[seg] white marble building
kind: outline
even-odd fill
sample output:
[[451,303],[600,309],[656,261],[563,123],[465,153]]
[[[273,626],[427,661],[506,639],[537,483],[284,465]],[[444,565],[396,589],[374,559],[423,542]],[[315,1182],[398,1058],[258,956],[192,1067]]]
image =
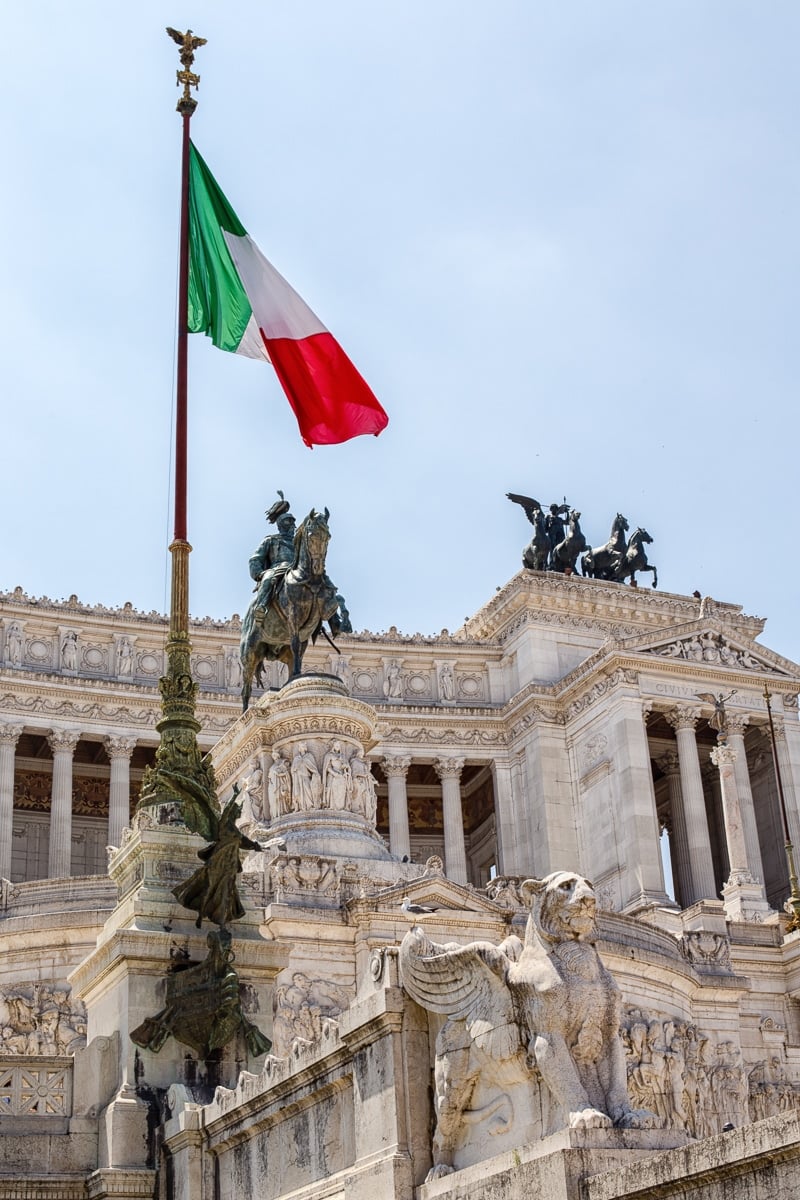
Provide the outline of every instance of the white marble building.
[[[191,629],[202,748],[212,753],[221,795],[245,781],[258,837],[282,836],[287,849],[250,855],[242,881],[248,910],[235,950],[251,1016],[274,1041],[273,1055],[235,1085],[242,1054],[225,1060],[217,1080],[232,1086],[204,1105],[205,1067],[173,1041],[158,1056],[132,1047],[128,1032],[151,1009],[173,944],[201,959],[203,939],[169,889],[191,872],[198,840],[185,832],[130,821],[142,772],[155,756],[166,623],[162,616],[30,598],[19,590],[0,596],[0,988],[6,1083],[0,1086],[0,1197],[23,1195],[22,1175],[44,1195],[149,1195],[157,1178],[163,1194],[222,1198],[248,1187],[256,1195],[433,1197],[460,1178],[476,1197],[486,1172],[505,1170],[495,1149],[520,1159],[519,1194],[536,1186],[539,1156],[513,1134],[472,1139],[450,1181],[423,1182],[430,1167],[430,1076],[436,1025],[400,988],[394,949],[408,926],[397,914],[403,895],[437,905],[435,941],[501,940],[521,919],[516,880],[568,869],[591,878],[601,906],[601,953],[622,989],[630,1089],[685,1139],[683,1173],[703,1173],[702,1139],[721,1135],[726,1114],[737,1129],[719,1151],[732,1178],[746,1169],[742,1127],[759,1120],[762,1158],[791,1143],[800,1084],[800,934],[782,935],[788,877],[764,689],[769,688],[791,838],[800,847],[800,668],[757,641],[765,622],[728,603],[526,570],[517,575],[459,630],[434,637],[360,633],[339,638],[340,656],[318,646],[306,656],[306,669],[337,675],[341,686],[294,700],[273,666],[270,691],[240,715],[237,619],[195,621]],[[627,1195],[620,1173],[660,1146],[560,1145],[552,1153],[590,1155],[596,1196]],[[320,775],[320,800],[295,801],[302,745]],[[727,696],[728,746],[718,748],[710,696]],[[291,783],[270,776],[280,754]],[[281,1162],[279,1179],[259,1161]],[[368,1103],[363,1071],[375,1084]]]

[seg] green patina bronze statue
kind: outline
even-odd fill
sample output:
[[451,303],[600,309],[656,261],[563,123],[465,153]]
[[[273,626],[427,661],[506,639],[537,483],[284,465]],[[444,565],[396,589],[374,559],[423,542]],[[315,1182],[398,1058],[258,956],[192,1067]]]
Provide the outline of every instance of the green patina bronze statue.
[[245,1017],[241,1006],[239,978],[232,966],[233,957],[231,933],[221,929],[209,933],[207,938],[208,954],[202,962],[193,964],[180,957],[175,958],[166,979],[166,1005],[154,1017],[146,1018],[130,1035],[135,1044],[157,1053],[171,1035],[192,1049],[203,1059],[207,1059],[241,1032],[251,1054],[255,1056],[267,1053],[271,1048],[271,1042],[257,1027]]
[[[343,599],[326,573],[325,562],[330,533],[327,507],[322,514],[313,509],[297,529],[288,503],[280,491],[280,498],[266,513],[268,521],[276,524],[279,532],[266,536],[250,560],[250,574],[257,582],[256,595],[243,620],[240,651],[243,671],[242,708],[247,709],[254,680],[263,687],[263,664],[266,659],[285,662],[292,679],[301,673],[303,656],[309,641],[315,642],[321,631],[330,640],[344,629],[346,608]],[[330,637],[323,628],[323,621],[329,623]]]

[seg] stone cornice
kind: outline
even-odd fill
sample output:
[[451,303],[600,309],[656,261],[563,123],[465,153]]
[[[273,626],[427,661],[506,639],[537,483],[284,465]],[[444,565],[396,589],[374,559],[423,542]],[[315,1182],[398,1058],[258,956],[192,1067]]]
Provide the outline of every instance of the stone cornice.
[[[165,615],[155,610],[145,612],[137,609],[129,602],[117,607],[108,607],[101,604],[91,605],[85,604],[74,595],[66,600],[54,600],[46,596],[37,597],[29,596],[20,586],[11,591],[0,591],[0,603],[20,619],[27,619],[28,615],[43,613],[56,615],[63,624],[64,618],[71,618],[72,623],[89,618],[99,618],[104,623],[111,621],[116,625],[135,623],[160,626],[166,631],[169,622]],[[190,631],[207,630],[232,633],[240,631],[240,619],[237,613],[230,618],[217,619],[208,616],[201,618],[190,618]]]
[[[480,640],[506,640],[515,618],[546,624],[561,616],[565,625],[596,628],[621,631],[626,630],[633,636],[637,630],[656,629],[698,619],[700,615],[700,602],[693,597],[595,580],[522,570],[463,626],[464,634]],[[714,615],[727,628],[735,628],[753,638],[763,629],[764,619],[743,614],[741,605],[713,602]]]

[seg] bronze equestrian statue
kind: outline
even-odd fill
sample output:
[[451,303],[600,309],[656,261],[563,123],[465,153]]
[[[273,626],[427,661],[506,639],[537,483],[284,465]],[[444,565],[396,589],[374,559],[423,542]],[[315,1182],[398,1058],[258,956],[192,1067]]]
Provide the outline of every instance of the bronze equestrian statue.
[[293,535],[290,562],[286,546],[281,540],[288,532],[289,505],[280,497],[285,507],[275,504],[268,514],[280,507],[276,520],[284,519],[285,530],[267,538],[251,560],[251,571],[258,579],[256,595],[243,620],[240,649],[243,674],[242,702],[244,711],[248,707],[254,678],[263,687],[263,660],[277,660],[286,663],[291,679],[301,674],[303,657],[309,640],[315,642],[321,631],[327,638],[322,622],[328,622],[331,639],[343,629],[340,611],[342,598],[324,570],[330,532],[328,524],[329,510],[319,513],[312,509]]

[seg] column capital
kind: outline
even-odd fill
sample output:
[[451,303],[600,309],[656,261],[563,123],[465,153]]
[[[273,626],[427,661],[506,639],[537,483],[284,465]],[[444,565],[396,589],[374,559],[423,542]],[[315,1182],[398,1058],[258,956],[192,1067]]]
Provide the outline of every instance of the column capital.
[[66,752],[73,754],[76,747],[82,735],[81,731],[72,729],[53,729],[46,736],[51,749],[54,754],[58,752]]
[[450,757],[446,758],[437,758],[434,762],[434,769],[442,782],[447,778],[452,778],[459,779],[465,763],[465,758],[461,757]]
[[738,756],[737,751],[733,748],[729,746],[720,744],[711,749],[710,754],[710,758],[712,763],[721,770],[724,767],[733,767]]
[[383,771],[387,778],[398,778],[405,779],[412,760],[411,755],[388,755],[383,758],[381,763]]
[[680,766],[678,754],[676,750],[668,750],[656,760],[658,766],[666,776],[679,775]]
[[130,759],[131,756],[137,744],[137,738],[131,737],[109,735],[104,738],[103,743],[109,758],[110,759]]
[[15,747],[24,730],[24,726],[20,724],[14,724],[2,722],[0,725],[0,745],[9,745]]
[[726,711],[725,720],[727,731],[729,735],[743,735],[746,728],[750,722],[751,717],[747,714],[740,714],[738,713],[732,714]]
[[664,713],[665,718],[675,731],[686,730],[694,731],[698,720],[701,714],[701,708],[693,706],[678,705]]

